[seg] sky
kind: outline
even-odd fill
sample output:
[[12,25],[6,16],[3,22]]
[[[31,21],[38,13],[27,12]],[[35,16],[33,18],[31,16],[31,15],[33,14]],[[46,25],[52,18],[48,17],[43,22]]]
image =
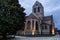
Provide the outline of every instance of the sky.
[[[46,16],[53,15],[53,17],[54,23],[56,28],[60,29],[60,0],[38,0],[43,6],[44,8],[44,15]],[[36,1],[36,0],[19,0],[19,2],[21,5],[21,6],[25,8],[25,12],[27,16],[28,15],[31,14],[32,10],[32,7]]]

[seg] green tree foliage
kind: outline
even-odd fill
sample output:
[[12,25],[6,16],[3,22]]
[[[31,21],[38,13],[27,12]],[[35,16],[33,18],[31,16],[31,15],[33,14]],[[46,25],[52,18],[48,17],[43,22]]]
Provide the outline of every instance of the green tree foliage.
[[0,0],[0,31],[3,35],[4,34],[12,32],[16,32],[18,30],[22,29],[24,26],[25,17],[24,8],[22,7],[21,6],[18,1],[19,0]]

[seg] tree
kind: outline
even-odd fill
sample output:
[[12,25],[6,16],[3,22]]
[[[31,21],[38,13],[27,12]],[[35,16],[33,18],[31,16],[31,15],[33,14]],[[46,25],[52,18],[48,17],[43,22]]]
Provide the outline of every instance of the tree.
[[6,34],[9,33],[16,32],[18,30],[22,29],[24,26],[25,19],[25,15],[24,10],[26,10],[22,7],[21,6],[18,1],[19,0],[0,0],[0,33],[2,33],[4,38],[5,36],[6,38]]

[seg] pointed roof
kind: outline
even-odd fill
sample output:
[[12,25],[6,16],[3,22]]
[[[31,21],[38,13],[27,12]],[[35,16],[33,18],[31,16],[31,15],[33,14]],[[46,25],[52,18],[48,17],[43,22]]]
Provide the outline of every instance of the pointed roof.
[[42,7],[42,4],[38,1],[36,1],[33,6],[37,5],[41,5]]
[[26,16],[26,19],[37,19],[37,17],[32,14],[28,15],[30,16]]
[[41,4],[39,3],[41,2],[37,1],[34,3],[38,3]]
[[52,16],[45,16],[44,19],[46,21],[52,20]]

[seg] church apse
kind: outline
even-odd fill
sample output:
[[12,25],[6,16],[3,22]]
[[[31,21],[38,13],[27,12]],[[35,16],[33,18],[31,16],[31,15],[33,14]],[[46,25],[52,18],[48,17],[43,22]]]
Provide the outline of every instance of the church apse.
[[55,35],[55,30],[53,26],[52,29],[52,35]]

